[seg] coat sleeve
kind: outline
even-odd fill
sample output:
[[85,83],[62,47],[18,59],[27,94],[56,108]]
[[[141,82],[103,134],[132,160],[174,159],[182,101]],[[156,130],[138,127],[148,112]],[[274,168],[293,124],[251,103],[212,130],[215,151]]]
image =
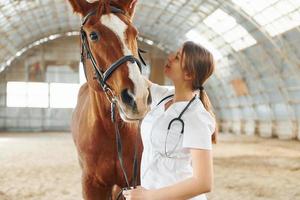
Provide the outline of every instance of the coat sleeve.
[[186,119],[183,138],[183,148],[192,148],[210,150],[212,149],[212,135],[215,130],[215,121],[213,117],[211,116],[209,112],[200,110],[198,110],[190,114],[187,119]]

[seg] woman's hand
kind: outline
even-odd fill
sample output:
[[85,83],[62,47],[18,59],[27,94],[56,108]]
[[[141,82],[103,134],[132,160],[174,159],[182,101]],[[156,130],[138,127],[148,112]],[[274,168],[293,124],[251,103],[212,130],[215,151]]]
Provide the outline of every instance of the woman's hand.
[[152,199],[150,194],[150,190],[148,190],[140,186],[139,185],[136,189],[126,190],[123,191],[123,194],[126,199],[127,200],[148,200]]

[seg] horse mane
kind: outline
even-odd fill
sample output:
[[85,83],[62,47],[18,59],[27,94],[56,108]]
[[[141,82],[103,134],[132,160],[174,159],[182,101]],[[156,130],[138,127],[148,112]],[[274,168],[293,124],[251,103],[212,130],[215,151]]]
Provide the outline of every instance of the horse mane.
[[[130,7],[136,3],[130,4],[130,2],[132,1],[120,0],[100,0],[93,3],[89,3],[85,0],[68,0],[72,7],[74,12],[82,15],[83,16],[87,14],[92,8],[96,8],[97,10],[97,16],[100,17],[101,17],[102,14],[106,13],[110,13],[110,5],[111,5],[122,10],[124,10],[126,15],[131,16],[133,15],[134,9]],[[138,1],[134,0],[131,2],[136,2]]]
[[111,3],[110,5],[110,0],[100,0],[98,4],[97,13],[97,17],[99,18],[105,13],[110,13],[110,7]]

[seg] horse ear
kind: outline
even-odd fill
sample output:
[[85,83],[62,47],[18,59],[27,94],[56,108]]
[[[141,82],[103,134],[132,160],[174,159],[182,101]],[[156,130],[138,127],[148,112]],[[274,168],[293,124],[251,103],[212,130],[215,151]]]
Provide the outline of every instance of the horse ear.
[[130,0],[130,3],[127,11],[129,15],[131,18],[132,19],[134,17],[136,5],[137,4],[137,0]]
[[72,7],[74,12],[78,13],[83,16],[84,16],[89,12],[92,7],[97,7],[95,6],[99,3],[96,2],[97,0],[68,0]]
[[134,15],[136,5],[138,0],[115,0],[111,1],[113,2],[121,7],[130,17],[132,19]]

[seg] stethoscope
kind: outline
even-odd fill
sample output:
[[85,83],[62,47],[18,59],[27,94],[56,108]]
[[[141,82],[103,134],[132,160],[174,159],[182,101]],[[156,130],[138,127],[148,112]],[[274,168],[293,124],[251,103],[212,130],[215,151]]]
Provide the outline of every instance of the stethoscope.
[[[166,137],[164,147],[164,153],[166,157],[171,158],[173,157],[171,156],[175,151],[180,141],[182,136],[184,133],[184,128],[185,124],[183,120],[182,121],[182,116],[192,103],[196,98],[197,96],[196,94],[188,103],[181,112],[178,117],[174,118],[170,121],[168,125]],[[178,122],[179,122],[180,126],[181,124],[180,134],[179,138],[176,144],[169,152],[167,149],[167,143],[169,134],[173,124]],[[174,94],[167,96],[160,101],[156,106],[157,106],[167,99],[174,96]]]
[[[178,158],[175,156],[173,156],[176,149],[181,140],[182,136],[184,133],[184,126],[185,124],[183,120],[182,121],[182,116],[196,98],[197,97],[197,93],[188,103],[181,112],[178,117],[172,119],[169,123],[167,128],[167,132],[164,147],[164,153],[156,152],[155,151],[155,156],[152,160],[147,169],[143,172],[142,177],[144,177],[152,164],[156,162],[157,160],[161,158],[161,156],[168,158]],[[179,122],[181,126],[180,127],[180,135],[175,146],[173,147],[171,151],[168,151],[167,148],[167,143],[169,134],[173,124],[177,123],[175,122]],[[167,99],[174,96],[174,94],[167,96],[160,101],[156,105],[156,107],[166,100]],[[152,144],[152,129],[150,135],[150,140]]]

